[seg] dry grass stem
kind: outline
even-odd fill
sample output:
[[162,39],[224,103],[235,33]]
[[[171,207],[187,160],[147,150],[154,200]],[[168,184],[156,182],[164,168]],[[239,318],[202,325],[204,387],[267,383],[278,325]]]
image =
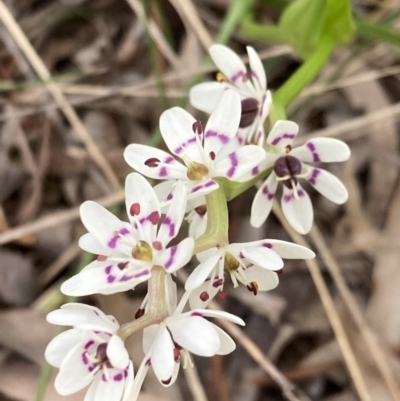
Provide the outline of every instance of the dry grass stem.
[[[79,207],[75,207],[67,210],[56,212],[38,219],[30,223],[25,224],[0,234],[0,244],[5,244],[30,234],[33,234],[52,227],[56,225],[61,225],[69,221],[74,220],[79,218]],[[119,191],[106,196],[95,201],[106,207],[109,207],[124,201],[125,197],[124,191]]]
[[[328,289],[318,265],[315,259],[305,261],[317,290],[323,306],[335,335],[343,357],[361,401],[372,401],[359,367],[345,330]],[[298,244],[309,248],[309,244],[301,235],[294,231],[285,218],[278,204],[275,201],[273,208],[274,213],[293,240]]]
[[55,100],[71,125],[76,131],[87,148],[89,154],[105,175],[115,190],[119,188],[119,182],[117,177],[82,122],[74,109],[70,106],[58,85],[51,81],[51,75],[46,66],[33,47],[9,10],[2,0],[0,0],[0,19],[4,24],[19,47],[30,63],[37,74],[44,82],[45,87]]
[[314,225],[310,233],[310,236],[316,247],[320,256],[324,260],[327,267],[341,296],[353,319],[361,333],[376,363],[376,365],[385,381],[395,401],[400,401],[400,390],[391,370],[388,365],[383,353],[375,336],[375,335],[369,327],[346,283],[341,272],[338,264],[327,246],[319,229]]
[[187,383],[192,395],[194,401],[208,401],[208,399],[204,387],[201,382],[198,372],[197,368],[193,361],[193,366],[188,368],[184,369],[183,370]]

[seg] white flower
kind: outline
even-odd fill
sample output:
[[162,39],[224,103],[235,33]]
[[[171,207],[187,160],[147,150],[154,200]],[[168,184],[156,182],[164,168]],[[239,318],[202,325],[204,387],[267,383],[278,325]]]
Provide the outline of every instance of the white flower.
[[210,249],[197,255],[200,263],[188,278],[185,284],[185,290],[192,291],[189,301],[192,308],[206,307],[211,300],[218,294],[225,295],[223,291],[225,279],[225,273],[229,275],[236,288],[239,282],[246,285],[248,289],[256,295],[258,291],[268,291],[275,288],[279,282],[276,271],[282,270],[284,264],[282,258],[289,259],[310,259],[315,257],[314,252],[302,246],[284,241],[266,239],[247,243],[234,243],[224,247]]
[[81,296],[95,293],[110,294],[125,291],[150,278],[152,266],[156,265],[164,267],[169,274],[186,265],[191,258],[194,245],[194,238],[186,238],[176,245],[167,248],[168,243],[178,234],[184,216],[186,204],[186,192],[182,182],[177,182],[174,191],[174,198],[169,207],[165,217],[161,219],[160,205],[156,195],[150,184],[140,174],[132,173],[126,178],[126,208],[131,223],[121,221],[99,204],[91,201],[85,202],[80,209],[82,222],[89,232],[80,238],[79,245],[85,251],[99,255],[96,260],[88,265],[79,273],[62,284],[61,289],[66,295]]
[[190,353],[197,355],[208,357],[216,355],[224,355],[232,352],[236,347],[235,343],[230,336],[216,325],[205,319],[207,317],[226,319],[240,325],[245,325],[244,321],[235,315],[222,311],[202,310],[200,309],[182,313],[183,308],[187,301],[189,293],[185,293],[178,306],[174,308],[174,312],[159,324],[152,325],[143,330],[143,348],[146,355],[138,370],[134,385],[133,392],[130,396],[130,401],[135,401],[149,367],[153,367],[154,372],[161,384],[168,386],[175,383],[181,362],[184,369],[192,364]]
[[164,140],[170,151],[184,162],[184,165],[166,152],[146,145],[134,144],[128,146],[124,154],[126,162],[137,171],[148,177],[161,180],[168,180],[155,188],[156,191],[167,195],[166,200],[170,200],[172,196],[171,189],[177,180],[184,181],[188,195],[188,199],[193,199],[209,193],[217,189],[219,184],[212,178],[224,177],[230,180],[242,182],[252,178],[251,172],[265,157],[265,153],[262,148],[254,145],[240,146],[236,138],[241,114],[241,105],[239,96],[233,90],[228,90],[223,95],[215,110],[211,115],[203,132],[202,125],[183,109],[175,107],[164,112],[160,119],[160,130]]
[[212,82],[202,83],[193,87],[190,92],[190,103],[197,109],[210,113],[216,108],[218,102],[222,95],[228,88],[233,89],[239,94],[242,100],[242,116],[240,122],[239,136],[244,141],[250,142],[252,139],[257,144],[261,145],[264,141],[265,137],[263,124],[269,112],[272,100],[271,93],[267,89],[266,75],[261,61],[258,55],[253,48],[248,46],[247,50],[249,58],[250,70],[248,74],[246,67],[238,55],[226,46],[217,44],[210,47],[209,52],[214,62],[222,73],[219,77],[221,82]]
[[64,305],[59,309],[48,314],[47,321],[53,324],[64,326],[74,326],[69,330],[65,331],[55,337],[46,348],[45,357],[49,364],[60,369],[55,381],[55,389],[62,395],[68,395],[76,392],[90,385],[84,401],[126,401],[132,389],[134,376],[133,366],[123,342],[121,338],[116,335],[119,325],[112,316],[107,316],[97,308],[82,304],[71,303]]
[[310,198],[298,182],[298,178],[303,178],[307,181],[319,192],[334,203],[343,204],[348,198],[348,193],[342,182],[332,174],[323,169],[310,166],[305,163],[314,162],[341,162],[350,158],[350,149],[344,142],[331,138],[315,138],[308,141],[302,146],[292,149],[292,144],[298,132],[298,125],[290,121],[277,121],[267,138],[267,159],[263,164],[262,169],[273,166],[273,170],[255,196],[251,211],[251,224],[255,227],[261,226],[268,216],[271,210],[273,201],[279,181],[283,182],[283,192],[281,202],[283,212],[288,221],[295,230],[302,234],[308,233],[311,228],[313,220],[313,210]]

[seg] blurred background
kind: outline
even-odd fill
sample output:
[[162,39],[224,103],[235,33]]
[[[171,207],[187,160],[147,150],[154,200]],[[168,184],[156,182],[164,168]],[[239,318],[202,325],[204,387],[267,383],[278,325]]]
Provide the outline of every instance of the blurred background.
[[[161,111],[178,104],[204,120],[207,116],[195,112],[187,103],[188,90],[193,83],[214,80],[217,72],[207,57],[206,49],[215,41],[226,43],[247,61],[245,47],[249,43],[258,51],[266,69],[270,90],[277,90],[309,57],[293,40],[283,40],[270,26],[277,24],[291,0],[0,0],[0,401],[78,401],[84,399],[84,392],[61,398],[52,387],[56,372],[44,363],[43,351],[58,329],[46,323],[45,314],[70,300],[59,292],[60,283],[90,262],[92,256],[81,253],[76,241],[85,231],[79,220],[78,206],[86,199],[96,200],[124,218],[123,195],[120,187],[130,170],[123,158],[124,148],[132,142],[164,147],[157,129]],[[230,203],[230,236],[233,243],[269,237],[306,242],[317,254],[316,264],[287,261],[278,289],[255,296],[244,288],[230,289],[225,300],[219,302],[223,308],[242,317],[248,325],[236,334],[237,351],[227,357],[195,358],[197,369],[181,371],[177,384],[165,390],[150,373],[139,400],[253,401],[308,400],[335,401],[400,401],[400,289],[400,189],[399,185],[400,47],[400,2],[396,0],[354,0],[350,6],[357,22],[349,36],[328,57],[316,77],[289,106],[287,115],[301,126],[298,144],[314,136],[336,137],[348,143],[352,151],[351,161],[327,167],[345,182],[351,199],[341,207],[310,191],[315,209],[315,229],[302,239],[292,236],[273,215],[261,229],[253,229],[249,223],[250,204],[257,189],[253,188]],[[130,293],[79,299],[98,306],[122,322],[131,321],[145,293],[145,285]],[[130,338],[129,349],[136,368],[143,357],[140,337]],[[307,23],[308,14],[298,9],[299,35],[313,36],[314,25]]]

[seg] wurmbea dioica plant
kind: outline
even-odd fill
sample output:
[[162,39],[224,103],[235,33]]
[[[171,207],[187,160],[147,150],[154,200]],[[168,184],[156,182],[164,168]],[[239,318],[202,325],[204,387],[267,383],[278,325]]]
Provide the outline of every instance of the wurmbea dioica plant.
[[[347,191],[341,182],[330,173],[308,163],[343,161],[349,158],[351,152],[342,141],[326,138],[315,138],[300,147],[291,147],[299,128],[294,122],[281,120],[275,123],[265,141],[264,124],[271,102],[271,94],[266,89],[266,77],[260,60],[252,47],[247,47],[250,64],[249,73],[238,56],[225,46],[215,45],[209,49],[212,57],[224,75],[220,82],[201,84],[191,90],[191,100],[194,106],[211,113],[205,126],[180,107],[164,111],[160,119],[160,131],[170,153],[148,146],[132,144],[125,150],[125,159],[137,172],[129,174],[125,182],[127,221],[122,221],[97,203],[89,201],[82,205],[80,211],[82,221],[89,232],[79,239],[80,248],[97,256],[95,260],[61,286],[61,290],[68,295],[111,294],[130,290],[143,283],[147,283],[147,294],[132,320],[120,326],[112,316],[107,316],[97,308],[81,304],[67,304],[47,316],[50,323],[73,327],[54,338],[47,348],[45,355],[50,364],[60,369],[55,384],[59,394],[71,394],[90,385],[84,401],[136,401],[147,372],[151,367],[163,387],[175,382],[180,366],[186,368],[192,366],[191,354],[203,356],[224,355],[235,350],[235,343],[225,332],[205,318],[221,318],[244,326],[243,319],[226,312],[205,309],[214,297],[225,298],[227,286],[243,284],[254,294],[275,288],[279,282],[278,275],[284,267],[283,259],[308,259],[316,256],[310,249],[286,241],[269,239],[243,243],[229,243],[227,196],[233,198],[266,176],[255,197],[251,210],[251,224],[259,227],[269,215],[278,185],[282,181],[282,210],[290,223],[299,233],[307,233],[311,228],[313,213],[309,197],[298,181],[302,177],[329,199],[340,204],[347,200]],[[135,378],[132,362],[124,345],[126,339],[138,331],[143,331],[143,358]],[[178,304],[175,273],[186,266],[193,255],[199,261],[185,282],[185,291]],[[190,224],[189,235],[183,234],[181,228],[185,215]],[[142,175],[160,181],[154,188]],[[185,237],[176,244],[170,244],[180,233]]]

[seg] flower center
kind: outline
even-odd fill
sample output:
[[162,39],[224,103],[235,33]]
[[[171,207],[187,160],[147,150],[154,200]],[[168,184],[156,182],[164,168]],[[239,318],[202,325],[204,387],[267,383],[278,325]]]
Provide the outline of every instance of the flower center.
[[136,259],[144,261],[152,261],[153,255],[152,251],[152,247],[146,242],[141,240],[137,244],[132,250],[132,256]]
[[209,171],[207,167],[205,165],[195,162],[190,162],[188,166],[187,172],[187,176],[190,180],[197,181],[208,175]]
[[292,188],[292,180],[296,185],[297,181],[296,176],[299,176],[302,168],[301,163],[297,158],[289,155],[287,155],[279,158],[275,161],[274,166],[274,171],[277,176],[278,181],[283,181],[283,184],[289,188]]
[[99,366],[103,367],[106,366],[107,368],[111,368],[113,367],[110,362],[107,356],[106,351],[107,347],[107,343],[103,343],[98,346],[95,357],[97,361],[93,364],[95,364],[95,366]]
[[248,98],[241,101],[242,108],[242,112],[240,121],[239,126],[240,128],[244,128],[250,126],[254,121],[258,113],[259,109],[259,102],[254,98]]
[[235,271],[239,268],[240,264],[238,260],[231,254],[228,252],[227,251],[225,256],[224,263],[224,271],[227,273],[231,273]]

